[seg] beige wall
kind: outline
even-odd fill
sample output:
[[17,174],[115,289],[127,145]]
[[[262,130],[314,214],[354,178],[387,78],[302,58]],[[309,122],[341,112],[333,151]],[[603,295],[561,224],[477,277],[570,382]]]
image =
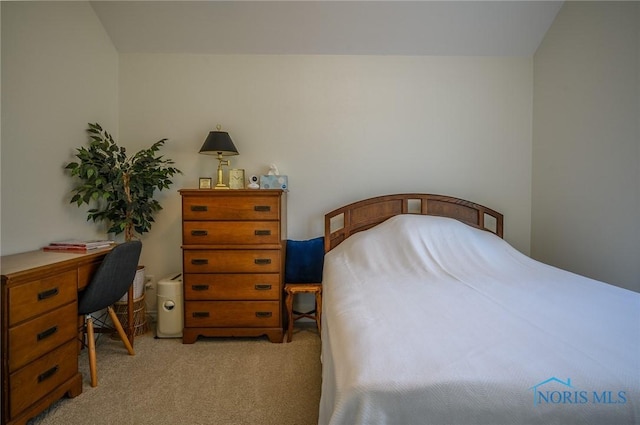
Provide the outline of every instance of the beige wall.
[[290,177],[289,210],[289,237],[306,238],[322,234],[322,214],[344,203],[379,194],[414,191],[444,193],[485,204],[506,213],[506,239],[526,254],[530,249],[536,259],[638,291],[640,230],[635,220],[640,214],[640,138],[639,3],[567,2],[534,58],[289,56],[118,55],[88,2],[2,2],[1,250],[3,255],[37,248],[57,238],[104,236],[103,228],[85,221],[87,211],[68,204],[71,180],[62,167],[73,158],[74,148],[86,143],[85,123],[98,120],[131,149],[141,148],[165,136],[171,139],[165,150],[184,171],[170,191],[158,195],[165,208],[145,242],[143,261],[157,278],[180,268],[179,187],[195,187],[199,176],[213,176],[214,159],[196,154],[207,132],[220,122],[231,134],[242,155],[232,159],[234,166],[259,175],[273,161]]
[[117,132],[118,55],[90,5],[85,2],[2,2],[2,63],[1,220],[1,251],[3,255],[37,249],[51,241],[64,238],[105,236],[95,224],[86,222],[86,211],[69,204],[72,180],[64,171],[64,166],[73,158],[74,148],[86,143],[86,123],[98,120]]
[[139,148],[161,138],[170,138],[165,151],[184,172],[169,193],[160,195],[164,208],[151,232],[144,239],[143,261],[157,277],[180,270],[180,202],[178,188],[196,188],[199,176],[213,176],[217,161],[198,152],[208,132],[219,123],[229,132],[241,155],[231,158],[233,167],[244,168],[248,174],[263,174],[273,162],[289,177],[288,212],[289,238],[302,239],[323,234],[323,214],[341,205],[371,196],[401,192],[430,192],[462,197],[493,207],[506,215],[506,239],[527,254],[529,248],[532,103],[532,58],[316,56],[226,56],[122,54],[120,58],[120,138],[125,145]]
[[640,2],[566,2],[534,57],[534,86],[532,208],[532,236],[531,253],[534,258],[578,273],[624,287],[640,291],[640,120]]
[[144,235],[142,261],[156,280],[181,268],[179,187],[196,187],[199,176],[214,176],[215,159],[197,153],[205,137],[219,122],[230,132],[241,154],[232,159],[234,167],[246,168],[248,174],[261,174],[274,162],[290,177],[289,211],[289,237],[303,239],[322,234],[323,214],[345,203],[376,195],[410,191],[449,194],[484,204],[506,213],[506,239],[527,254],[530,242],[530,215],[532,58],[313,56],[222,56],[117,54],[89,4],[84,2],[2,2],[2,255],[36,249],[55,239],[104,237],[104,227],[86,222],[86,208],[68,204],[72,181],[63,169],[77,147],[86,144],[85,123],[97,121],[110,130],[128,150],[137,150],[167,136],[170,140],[164,151],[186,174],[177,178],[171,190],[157,194],[163,208],[150,234]]

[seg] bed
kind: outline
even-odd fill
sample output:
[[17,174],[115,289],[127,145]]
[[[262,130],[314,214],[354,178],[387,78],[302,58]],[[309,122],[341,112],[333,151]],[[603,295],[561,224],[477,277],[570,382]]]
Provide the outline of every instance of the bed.
[[319,424],[397,424],[640,424],[640,294],[545,265],[520,253],[503,240],[503,216],[492,209],[454,197],[424,194],[401,194],[371,198],[339,208],[325,216],[325,257],[323,283],[322,340],[322,389],[319,413]]

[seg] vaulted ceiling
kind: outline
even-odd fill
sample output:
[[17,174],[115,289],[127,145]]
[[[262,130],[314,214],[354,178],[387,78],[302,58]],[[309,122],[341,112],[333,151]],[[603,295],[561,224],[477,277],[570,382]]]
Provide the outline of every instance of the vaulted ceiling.
[[411,55],[526,56],[534,53],[562,5],[562,1],[270,1],[237,1],[92,1],[92,5],[118,51],[122,53],[261,54]]

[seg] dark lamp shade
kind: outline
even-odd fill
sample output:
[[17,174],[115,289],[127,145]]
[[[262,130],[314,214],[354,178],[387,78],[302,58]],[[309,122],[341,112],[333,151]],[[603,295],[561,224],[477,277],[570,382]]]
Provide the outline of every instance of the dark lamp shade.
[[228,156],[237,155],[239,154],[228,133],[220,131],[211,131],[208,135],[199,152],[199,153],[204,154]]

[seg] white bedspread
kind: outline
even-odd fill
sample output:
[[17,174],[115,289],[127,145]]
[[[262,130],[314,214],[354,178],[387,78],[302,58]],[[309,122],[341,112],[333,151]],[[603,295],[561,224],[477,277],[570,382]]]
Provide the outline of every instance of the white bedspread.
[[319,424],[383,424],[402,425],[425,424],[640,424],[640,294],[563,271],[528,258],[496,236],[451,219],[416,215],[396,216],[370,230],[352,236],[326,255],[323,284],[323,324],[322,345],[323,378]]

